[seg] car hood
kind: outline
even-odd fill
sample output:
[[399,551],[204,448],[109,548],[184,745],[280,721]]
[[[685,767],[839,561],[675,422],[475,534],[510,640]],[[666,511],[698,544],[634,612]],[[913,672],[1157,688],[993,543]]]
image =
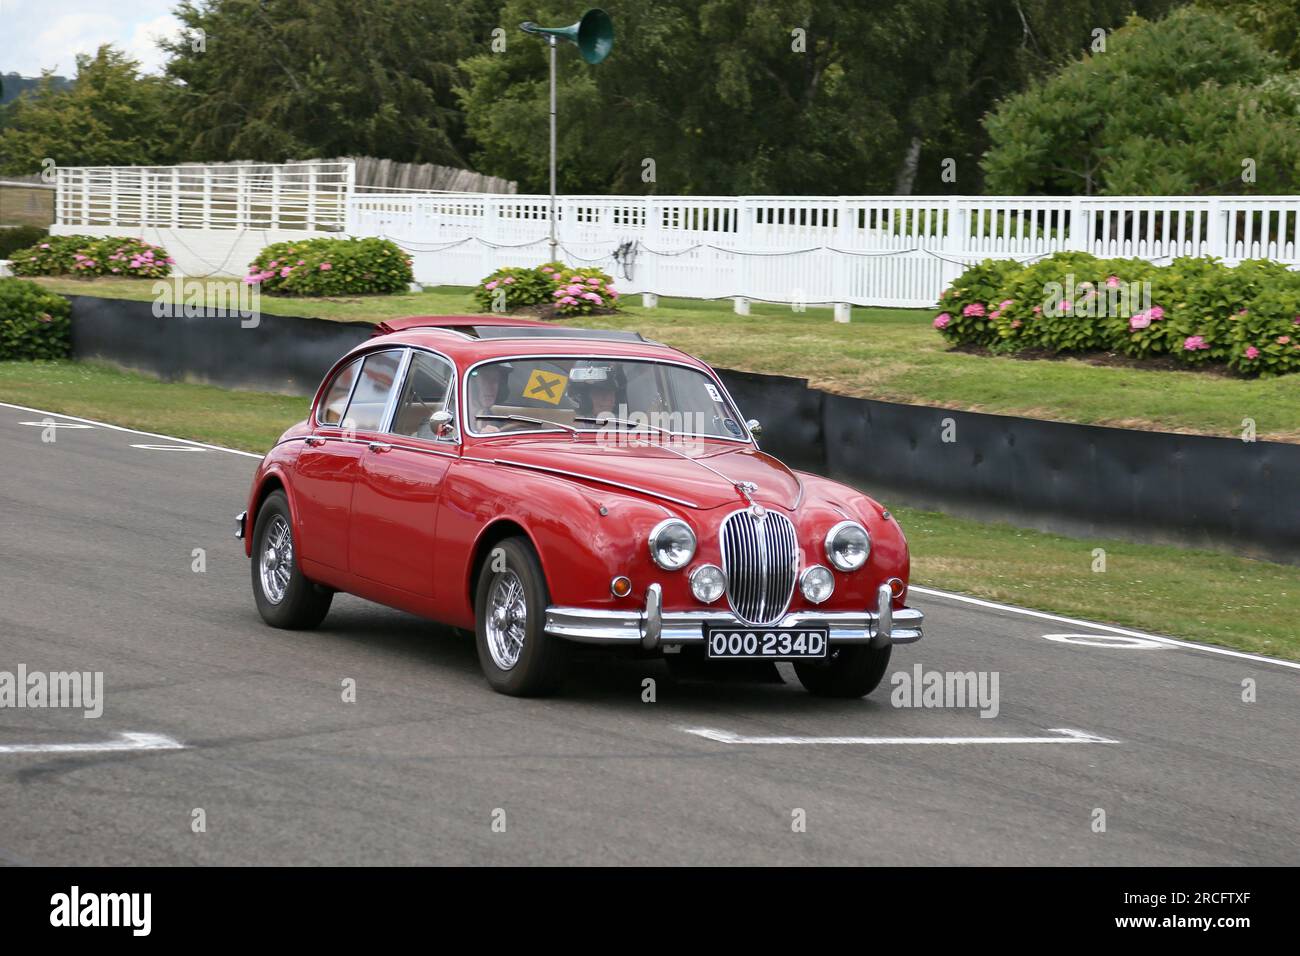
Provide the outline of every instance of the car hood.
[[745,504],[745,498],[736,483],[747,482],[757,487],[751,494],[754,501],[790,510],[797,508],[803,488],[797,475],[778,460],[749,445],[710,440],[660,443],[630,440],[606,443],[583,438],[575,440],[546,437],[539,438],[497,439],[483,443],[469,454],[504,464],[557,473],[700,508]]

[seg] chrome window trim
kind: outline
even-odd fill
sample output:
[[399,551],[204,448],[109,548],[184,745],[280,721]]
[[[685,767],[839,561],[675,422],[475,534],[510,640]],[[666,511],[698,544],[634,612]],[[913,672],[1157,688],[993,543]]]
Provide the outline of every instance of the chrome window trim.
[[[448,396],[453,400],[456,398],[457,368],[455,361],[445,354],[435,349],[423,346],[412,345],[406,347],[408,355],[402,370],[401,387],[395,390],[398,397],[404,388],[409,369],[414,360],[414,353],[418,351],[434,356],[446,362],[452,372],[449,378]],[[459,420],[455,409],[453,409],[453,432],[451,436],[433,439],[435,442],[460,445],[460,433]],[[395,437],[411,439],[416,436],[404,435],[391,431],[399,398],[394,398],[392,405],[392,414],[389,418],[384,433]],[[444,408],[448,404],[444,398]]]
[[[344,403],[340,423],[327,423],[320,421],[319,416],[322,407],[318,404],[313,417],[314,424],[321,427],[343,428],[342,422],[346,417],[346,413],[360,377],[361,366],[368,353],[362,353],[345,362],[329,380],[331,386],[337,378],[338,374],[352,364],[358,364],[357,374],[354,378],[348,392],[347,398]],[[328,397],[328,387],[322,395],[322,399]]]
[[[478,366],[498,362],[508,362],[527,359],[565,359],[643,362],[672,365],[698,372],[717,385],[737,416],[737,420],[744,433],[745,438],[730,438],[725,436],[684,432],[668,432],[675,437],[708,439],[757,446],[739,409],[714,369],[705,363],[704,368],[686,362],[665,358],[600,354],[540,353],[536,354],[513,354],[478,360],[467,367],[462,378],[462,394],[466,399],[463,408],[468,410],[468,378]],[[512,430],[508,432],[478,433],[467,420],[464,434],[476,438],[490,438],[537,434],[555,434],[559,429]],[[599,428],[575,428],[578,434],[592,434],[600,432]]]
[[[399,395],[404,387],[412,356],[412,349],[408,347],[402,350],[398,366],[378,429],[378,433],[387,435],[392,433],[391,428]],[[370,353],[374,355],[382,354],[382,352]]]

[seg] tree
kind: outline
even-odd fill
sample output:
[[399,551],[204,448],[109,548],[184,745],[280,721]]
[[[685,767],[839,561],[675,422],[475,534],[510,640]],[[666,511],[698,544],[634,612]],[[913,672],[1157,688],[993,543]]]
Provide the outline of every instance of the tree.
[[1071,63],[1049,79],[1003,101],[984,121],[992,144],[982,162],[991,192],[1022,194],[1186,194],[1231,192],[1294,193],[1300,183],[1300,106],[1296,74],[1286,74],[1279,59],[1261,47],[1257,40],[1220,16],[1186,7],[1155,23],[1135,17],[1109,38],[1105,51]]
[[185,28],[180,38],[162,45],[171,53],[166,73],[185,84],[181,121],[195,158],[278,160],[364,154],[404,161],[462,165],[467,146],[452,89],[458,78],[456,62],[480,46],[494,24],[489,0],[280,0],[274,4],[255,0],[184,0],[175,12]]
[[1283,0],[1197,0],[1202,7],[1228,15],[1239,26],[1258,37],[1267,49],[1282,56],[1292,70],[1300,69],[1300,4]]
[[43,160],[52,159],[59,165],[154,165],[175,162],[179,142],[173,116],[174,88],[162,78],[139,74],[139,63],[110,45],[103,45],[93,57],[83,54],[77,56],[77,76],[71,87],[63,87],[54,76],[46,73],[37,89],[28,91],[6,106],[6,121],[0,135],[0,169],[11,174],[28,174],[41,171]]

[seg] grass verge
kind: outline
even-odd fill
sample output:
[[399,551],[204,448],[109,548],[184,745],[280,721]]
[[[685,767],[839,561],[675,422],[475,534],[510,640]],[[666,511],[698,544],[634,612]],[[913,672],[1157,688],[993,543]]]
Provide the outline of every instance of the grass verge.
[[[914,582],[988,599],[1300,661],[1300,569],[1211,552],[1106,540],[1080,539],[967,520],[933,512],[894,507],[911,543]],[[306,414],[306,399],[181,383],[167,383],[107,367],[69,362],[17,363],[0,363],[0,400],[261,453],[290,425]],[[1092,572],[1093,548],[1106,549],[1106,572]]]
[[[784,306],[754,304],[750,317],[735,316],[730,301],[662,299],[657,310],[644,309],[629,295],[622,314],[571,321],[572,325],[633,329],[723,367],[807,378],[812,386],[841,394],[899,402],[1083,423],[1239,437],[1247,419],[1253,420],[1259,439],[1300,442],[1300,375],[1262,380],[1215,377],[1193,371],[1098,366],[1079,359],[1033,360],[970,354],[949,350],[930,326],[931,311],[855,308],[851,324],[833,323],[830,310],[813,308],[799,314]],[[398,316],[472,313],[475,309],[465,287],[437,287],[418,294],[326,299],[261,297],[264,313],[311,316],[337,320],[372,321]],[[101,278],[93,280],[45,278],[38,282],[59,293],[152,300],[151,280]],[[227,280],[208,280],[213,287]]]

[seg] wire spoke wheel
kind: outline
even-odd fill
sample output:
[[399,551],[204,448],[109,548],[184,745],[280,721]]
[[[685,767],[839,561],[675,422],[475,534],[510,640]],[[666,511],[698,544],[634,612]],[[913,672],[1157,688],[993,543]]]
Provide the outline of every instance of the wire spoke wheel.
[[511,670],[517,664],[525,642],[528,613],[528,601],[523,583],[513,570],[508,569],[495,574],[488,595],[488,616],[485,622],[488,648],[494,663],[503,671]]
[[261,585],[265,599],[273,605],[278,605],[284,600],[291,580],[293,565],[293,543],[291,530],[286,520],[281,515],[275,515],[264,537],[265,547],[259,556]]

